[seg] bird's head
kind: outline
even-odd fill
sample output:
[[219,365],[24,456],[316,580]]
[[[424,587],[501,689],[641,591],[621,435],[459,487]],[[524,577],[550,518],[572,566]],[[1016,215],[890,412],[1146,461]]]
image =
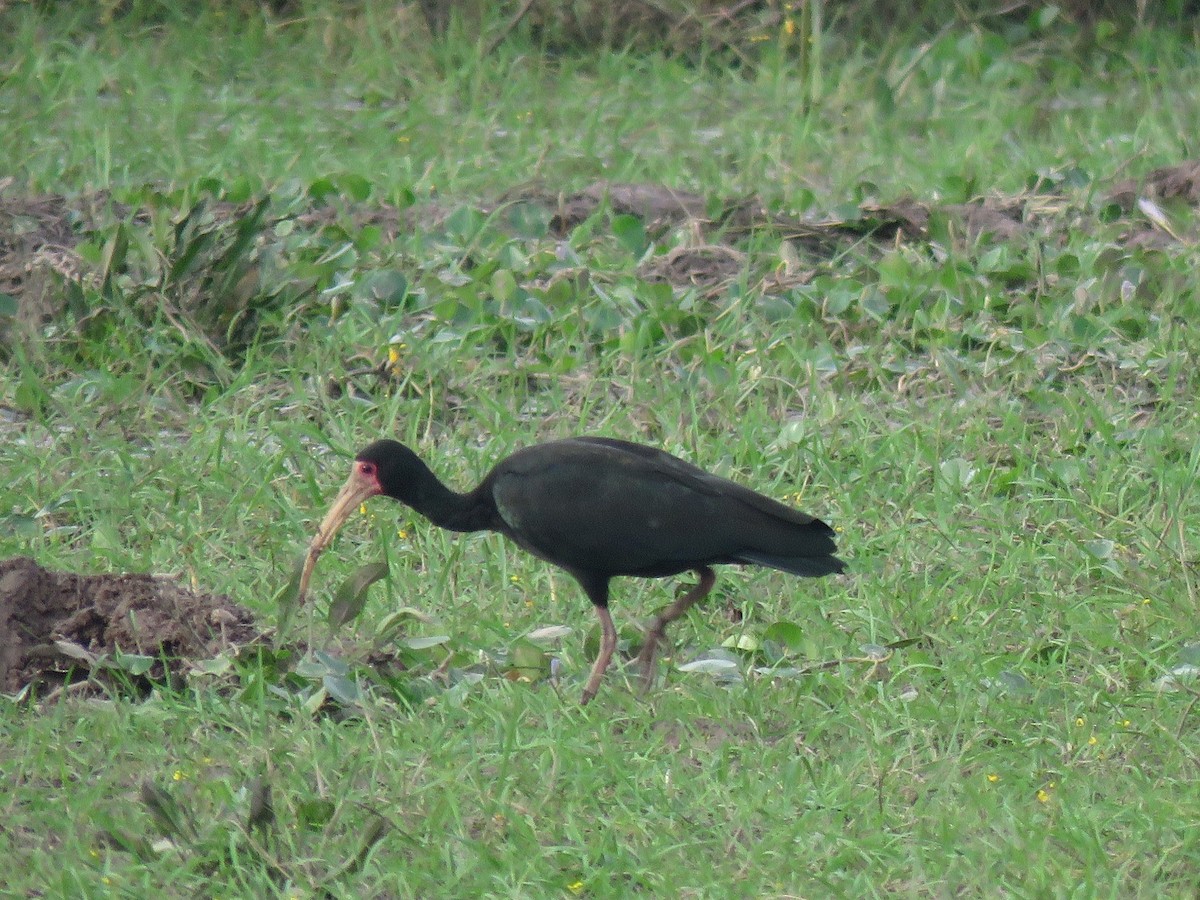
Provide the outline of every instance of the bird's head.
[[409,448],[398,442],[386,439],[373,442],[356,455],[349,477],[335,498],[310,544],[301,580],[300,596],[302,600],[317,558],[348,518],[368,499],[381,494],[411,504],[413,490],[421,484],[421,476],[429,470]]
[[360,505],[372,497],[382,494],[403,502],[410,502],[412,489],[420,482],[420,476],[429,470],[411,449],[396,441],[385,439],[371,443],[356,455],[349,477],[334,500],[319,529],[317,538],[325,545]]

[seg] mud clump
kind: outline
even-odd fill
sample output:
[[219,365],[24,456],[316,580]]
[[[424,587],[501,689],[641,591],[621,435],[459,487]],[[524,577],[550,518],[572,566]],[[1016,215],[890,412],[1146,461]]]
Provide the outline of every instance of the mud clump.
[[89,676],[89,658],[100,659],[116,651],[156,658],[146,677],[154,679],[171,678],[182,673],[189,660],[209,659],[228,649],[249,643],[262,636],[250,612],[224,596],[194,592],[165,576],[142,574],[107,574],[87,575],[48,571],[29,558],[19,557],[0,561],[0,692],[15,693],[27,685],[51,688]]

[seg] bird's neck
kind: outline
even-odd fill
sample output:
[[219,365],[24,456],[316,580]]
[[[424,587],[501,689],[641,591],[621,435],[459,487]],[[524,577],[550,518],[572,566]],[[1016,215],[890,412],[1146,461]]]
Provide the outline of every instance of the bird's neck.
[[424,482],[418,495],[404,501],[438,527],[458,532],[472,532],[491,529],[495,518],[495,507],[478,491],[459,493],[452,490],[437,479]]

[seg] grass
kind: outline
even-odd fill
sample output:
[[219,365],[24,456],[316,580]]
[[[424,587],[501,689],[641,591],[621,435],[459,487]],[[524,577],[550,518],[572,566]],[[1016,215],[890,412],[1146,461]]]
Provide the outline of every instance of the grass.
[[[647,440],[836,523],[853,574],[816,582],[727,567],[711,600],[677,625],[665,684],[643,699],[614,672],[591,707],[576,706],[593,615],[573,581],[493,537],[453,538],[381,502],[347,530],[317,569],[320,590],[380,557],[391,564],[344,652],[369,643],[391,609],[411,605],[431,618],[403,636],[447,636],[433,647],[394,645],[411,670],[348,717],[328,712],[313,689],[251,664],[137,701],[0,704],[6,890],[16,895],[577,896],[1191,896],[1198,872],[1195,689],[1161,690],[1163,678],[1195,658],[1197,475],[1196,277],[1190,243],[1138,248],[1124,238],[1137,213],[1107,223],[1106,183],[1184,158],[1196,110],[1197,47],[1156,31],[1086,40],[1066,30],[908,36],[876,49],[831,37],[819,85],[799,80],[768,46],[758,66],[733,69],[616,53],[549,59],[518,37],[482,62],[461,42],[428,49],[382,11],[334,26],[319,12],[287,27],[206,18],[200,28],[103,26],[77,41],[79,21],[7,11],[0,150],[14,193],[108,191],[150,212],[142,219],[113,212],[84,228],[82,257],[98,276],[61,291],[57,320],[4,350],[0,558],[22,553],[58,569],[169,572],[274,617],[273,599],[357,446],[382,433],[411,442],[450,483],[472,485],[503,454],[533,441],[584,431]],[[718,199],[752,192],[779,210],[838,216],[856,202],[1018,193],[1040,175],[1060,186],[1058,227],[1011,242],[971,241],[936,223],[930,242],[853,242],[824,259],[760,230],[741,242],[744,270],[716,288],[653,285],[638,267],[644,240],[602,211],[558,241],[539,223],[470,209],[532,179],[567,193],[599,179],[656,181]],[[565,624],[559,685],[496,678],[532,630]],[[614,616],[631,625],[665,602],[671,583],[616,582]],[[205,328],[167,312],[230,295],[257,316],[239,338],[219,303]],[[268,196],[267,216],[237,245],[237,222],[214,202]],[[355,216],[388,203],[416,215],[392,236]],[[735,658],[739,679],[676,671],[680,662]],[[275,824],[247,826],[261,784],[270,785]],[[695,243],[683,227],[657,235],[651,255]],[[1195,235],[1195,210],[1164,203],[1177,229]],[[200,199],[213,204],[189,234],[174,226]],[[449,650],[457,676],[450,690],[429,677]],[[328,187],[333,221],[304,222]],[[164,828],[154,811],[182,811],[190,826]],[[799,676],[794,668],[828,659],[841,665]],[[773,289],[766,276],[792,270],[804,274]],[[169,799],[146,802],[144,779]],[[233,289],[253,272],[250,300]]]

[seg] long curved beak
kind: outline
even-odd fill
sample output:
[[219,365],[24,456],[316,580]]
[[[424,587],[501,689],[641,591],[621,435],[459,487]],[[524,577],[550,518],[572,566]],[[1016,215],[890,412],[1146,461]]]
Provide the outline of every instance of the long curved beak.
[[335,498],[309,545],[298,587],[297,605],[302,605],[305,600],[310,579],[319,556],[332,540],[335,534],[356,509],[368,499],[382,492],[377,480],[363,475],[356,465],[352,473]]

